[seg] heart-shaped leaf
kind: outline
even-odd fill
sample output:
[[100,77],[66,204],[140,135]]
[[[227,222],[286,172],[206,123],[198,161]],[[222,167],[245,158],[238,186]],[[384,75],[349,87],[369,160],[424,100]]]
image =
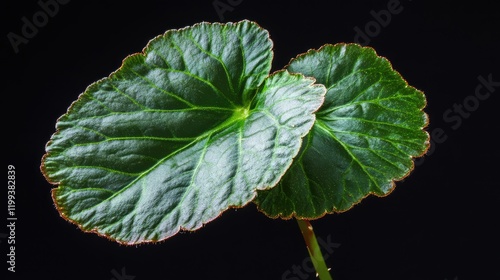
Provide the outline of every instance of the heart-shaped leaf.
[[429,137],[424,129],[428,122],[427,115],[421,110],[427,105],[423,93],[408,85],[402,77],[393,69],[388,60],[378,56],[372,48],[351,44],[339,44],[337,45],[326,45],[319,50],[312,50],[292,60],[286,68],[291,72],[295,72],[316,78],[318,83],[324,84],[328,90],[323,105],[318,112],[314,127],[304,140],[300,153],[279,184],[273,189],[258,192],[258,196],[255,201],[261,211],[271,217],[314,219],[333,212],[346,211],[369,194],[380,196],[388,195],[394,189],[394,182],[407,176],[413,168],[412,158],[420,156],[428,149]]
[[86,231],[91,231],[125,244],[160,241],[182,230],[194,230],[217,217],[227,208],[244,206],[255,197],[256,191],[273,187],[283,175],[300,149],[302,139],[309,131],[315,120],[314,113],[322,104],[326,90],[323,85],[314,85],[314,79],[282,71],[269,76],[272,57],[272,44],[266,31],[249,20],[236,23],[220,24],[204,23],[178,30],[169,31],[151,41],[142,53],[127,57],[120,68],[109,76],[91,85],[57,122],[57,130],[46,147],[47,152],[42,161],[42,170],[48,180],[59,186],[53,190],[53,199],[62,216]]

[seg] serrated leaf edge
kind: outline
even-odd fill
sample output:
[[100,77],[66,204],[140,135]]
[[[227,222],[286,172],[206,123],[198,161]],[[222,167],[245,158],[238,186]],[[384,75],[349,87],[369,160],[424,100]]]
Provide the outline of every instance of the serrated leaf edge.
[[429,132],[425,130],[430,124],[429,115],[424,110],[427,105],[427,100],[425,94],[420,90],[408,84],[408,83],[397,70],[395,70],[390,61],[385,57],[378,54],[375,49],[369,46],[362,46],[356,43],[338,43],[334,44],[325,44],[317,49],[310,49],[303,53],[299,54],[294,58],[290,59],[289,63],[282,68],[287,70],[288,68],[294,60],[299,59],[312,53],[317,53],[328,47],[332,47],[346,46],[344,47],[354,46],[360,48],[370,49],[377,57],[387,62],[391,70],[398,75],[405,84],[405,86],[410,88],[421,94],[424,100],[424,105],[419,109],[425,119],[425,124],[419,129],[425,133],[427,137],[424,143],[425,147],[419,155],[414,156],[410,155],[411,164],[412,164],[407,173],[400,177],[391,179],[391,186],[385,194],[378,194],[371,191],[354,203],[348,208],[344,210],[333,209],[330,211],[326,210],[318,216],[313,218],[300,216],[294,211],[289,215],[284,215],[280,214],[274,215],[269,215],[265,212],[257,205],[257,210],[272,219],[278,219],[289,220],[293,218],[308,220],[314,220],[322,218],[328,214],[341,213],[347,212],[355,206],[361,203],[363,200],[371,195],[378,197],[386,197],[394,191],[396,186],[396,182],[399,182],[403,180],[411,174],[415,168],[415,159],[424,156],[430,148],[430,137]]

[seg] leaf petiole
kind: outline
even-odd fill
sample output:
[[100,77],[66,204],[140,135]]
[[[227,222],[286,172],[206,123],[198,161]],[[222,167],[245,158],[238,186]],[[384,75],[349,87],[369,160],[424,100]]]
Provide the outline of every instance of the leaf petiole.
[[316,238],[313,228],[309,220],[296,219],[298,223],[301,232],[304,239],[312,262],[315,268],[317,273],[317,277],[321,280],[332,280],[331,274],[330,274],[329,270],[326,265],[319,245]]

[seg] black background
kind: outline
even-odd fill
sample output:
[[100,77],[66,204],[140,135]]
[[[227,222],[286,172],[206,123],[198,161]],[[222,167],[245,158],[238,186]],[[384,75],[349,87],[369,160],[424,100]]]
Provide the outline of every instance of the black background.
[[[1,51],[2,81],[4,174],[6,178],[8,164],[16,166],[16,274],[7,271],[8,239],[0,239],[0,268],[8,279],[136,279],[279,279],[295,265],[299,267],[308,255],[297,225],[294,221],[272,220],[257,211],[253,203],[242,209],[229,211],[197,232],[179,234],[161,243],[128,247],[107,240],[94,234],[84,233],[58,215],[50,196],[51,186],[40,173],[39,167],[45,144],[55,130],[55,122],[88,85],[117,69],[128,54],[140,52],[150,39],[170,29],[180,28],[200,22],[253,20],[269,31],[274,44],[273,70],[281,69],[294,56],[327,43],[355,42],[355,26],[362,30],[374,20],[373,13],[385,9],[390,1],[231,1],[236,6],[222,14],[217,13],[212,1],[71,1],[66,4],[25,44],[21,44],[17,55],[8,39],[9,31],[20,35],[24,17],[30,19],[40,8],[36,1],[3,1],[1,10]],[[425,92],[429,103],[426,110],[430,118],[429,132],[433,132],[434,145],[410,176],[397,184],[395,191],[385,198],[369,197],[346,213],[329,215],[312,223],[319,238],[340,244],[326,259],[335,280],[376,279],[397,280],[436,279],[500,279],[500,252],[498,160],[500,156],[496,131],[499,127],[497,114],[500,86],[495,86],[487,99],[474,103],[478,77],[500,82],[500,14],[491,2],[428,1],[400,0],[400,13],[393,15],[387,25],[371,31],[370,45],[381,55],[388,58],[409,84]],[[471,112],[461,117],[452,111],[454,122],[444,118],[444,113],[465,102]],[[0,203],[6,212],[7,178]],[[0,233],[7,233],[7,228],[1,225]],[[290,276],[286,279],[301,279],[300,275]],[[114,277],[124,272],[129,278]]]

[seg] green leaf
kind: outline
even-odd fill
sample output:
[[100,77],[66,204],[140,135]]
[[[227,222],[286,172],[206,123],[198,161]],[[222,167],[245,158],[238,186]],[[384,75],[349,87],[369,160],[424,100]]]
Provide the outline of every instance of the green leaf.
[[272,45],[267,32],[252,22],[243,21],[238,23],[218,24],[203,23],[178,30],[172,30],[150,41],[142,53],[127,57],[120,68],[109,76],[91,85],[56,123],[57,130],[47,145],[41,168],[49,182],[60,185],[53,189],[52,196],[62,217],[76,224],[84,231],[90,231],[125,244],[133,244],[163,240],[182,230],[197,230],[229,208],[244,206],[256,196],[256,191],[275,186],[299,151],[302,140],[314,123],[314,113],[322,104],[326,90],[323,85],[314,85],[314,79],[282,71],[269,76],[272,57]]
[[318,218],[328,213],[346,211],[369,194],[384,196],[390,193],[394,188],[394,182],[402,179],[410,173],[413,168],[413,158],[420,156],[426,151],[429,145],[429,136],[423,129],[427,126],[428,120],[427,115],[421,110],[427,105],[423,93],[410,86],[406,82],[392,67],[388,60],[377,55],[372,48],[351,44],[326,45],[318,50],[312,50],[292,60],[286,68],[291,72],[301,73],[315,78],[327,88],[324,104],[317,113],[317,119],[313,128],[304,141],[299,155],[278,185],[273,189],[259,192],[255,202],[260,210],[271,217],[313,219]]

